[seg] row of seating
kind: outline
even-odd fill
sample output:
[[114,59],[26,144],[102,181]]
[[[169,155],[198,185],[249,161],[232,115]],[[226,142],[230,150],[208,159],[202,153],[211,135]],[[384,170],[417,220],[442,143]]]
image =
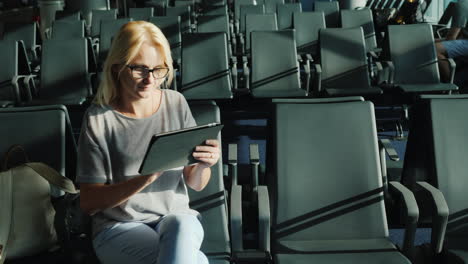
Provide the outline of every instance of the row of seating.
[[[463,116],[468,109],[468,96],[438,95],[421,97],[412,109],[413,115],[404,166],[402,182],[388,182],[385,176],[385,163],[381,162],[384,147],[377,137],[373,104],[360,97],[313,99],[276,99],[271,106],[274,114],[269,123],[271,133],[268,137],[266,173],[262,176],[259,164],[258,146],[251,145],[250,158],[253,174],[250,186],[243,186],[238,183],[236,145],[229,145],[229,154],[212,168],[213,175],[207,188],[200,192],[190,192],[191,207],[201,212],[205,235],[202,250],[209,258],[211,263],[266,263],[271,260],[276,263],[427,263],[427,259],[419,262],[413,243],[416,226],[429,222],[432,227],[431,253],[426,256],[436,263],[466,263],[466,216],[467,204],[464,194],[468,183],[464,175],[467,152],[463,150],[468,126]],[[13,144],[23,144],[31,161],[43,161],[74,180],[76,149],[65,106],[50,106],[2,108],[0,112],[0,134],[5,140],[0,141],[0,152],[4,152]],[[199,101],[189,103],[197,123],[221,122],[219,107],[214,102]],[[393,210],[400,210],[405,233],[403,246],[399,249],[388,238],[388,217]],[[256,245],[250,248],[244,244],[246,225],[254,225]],[[228,174],[233,186],[224,186],[224,175]]]

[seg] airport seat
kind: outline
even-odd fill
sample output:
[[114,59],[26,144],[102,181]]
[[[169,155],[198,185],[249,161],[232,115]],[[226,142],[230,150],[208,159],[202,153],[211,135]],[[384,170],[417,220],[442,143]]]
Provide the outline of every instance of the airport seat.
[[[265,6],[265,13],[270,14],[276,13],[277,11],[277,5],[280,4],[284,4],[285,2],[285,0],[264,0],[263,3]],[[260,2],[261,4],[261,1]]]
[[293,28],[293,13],[298,12],[302,12],[302,7],[301,3],[287,3],[283,4],[279,4],[277,5],[277,9],[278,29],[280,30],[285,29],[289,29]]
[[149,21],[149,20],[152,16],[153,18],[154,8],[150,7],[146,7],[142,8],[129,8],[129,13],[128,17],[133,19],[135,21],[143,20],[145,21]]
[[352,10],[347,10],[345,9],[341,10],[341,22],[343,28],[362,27],[364,33],[366,45],[366,50],[369,52],[376,52],[378,48],[377,43],[376,36],[373,19],[372,11],[368,8],[362,8],[364,9]]
[[31,74],[31,70],[26,57],[26,52],[22,41],[8,40],[0,40],[0,61],[4,62],[0,66],[0,107],[4,107],[17,105],[22,102],[31,100],[35,90],[34,75]]
[[85,36],[85,22],[82,20],[54,20],[52,28],[51,39],[63,39],[84,38]]
[[319,30],[325,28],[325,17],[323,12],[294,12],[293,17],[293,25],[296,32],[295,35],[296,40],[297,50],[299,54],[310,54],[316,60],[319,55],[318,44],[319,34]]
[[40,35],[39,27],[37,23],[5,23],[4,28],[4,33],[3,40],[22,40],[27,50],[28,60],[31,65],[36,65],[40,59],[40,50],[42,41]]
[[181,33],[188,33],[192,32],[192,24],[191,11],[191,7],[189,6],[178,6],[176,7],[167,7],[166,10],[166,16],[180,16],[180,27]]
[[228,56],[231,57],[233,53],[233,46],[235,49],[236,45],[235,37],[231,29],[231,25],[229,22],[229,18],[227,14],[222,15],[202,15],[197,18],[197,32],[200,33],[224,32],[227,34],[228,40]]
[[117,9],[111,9],[109,10],[92,10],[91,15],[91,28],[90,33],[91,37],[96,38],[98,38],[100,35],[101,20],[112,20],[117,19]]
[[101,65],[105,60],[109,50],[111,46],[112,40],[115,35],[123,25],[131,21],[131,18],[119,18],[121,19],[101,20],[100,30],[99,47],[99,52],[98,61]]
[[[231,90],[232,86],[231,70],[229,67],[229,62],[227,48],[227,37],[225,32],[218,32],[216,33],[189,33],[183,35],[182,48],[182,58],[181,81],[180,90],[187,100],[213,99],[231,99],[233,95]],[[199,63],[209,57],[211,59],[205,63],[203,67],[198,67]]]
[[[250,92],[253,97],[266,98],[297,97],[304,97],[308,95],[309,91],[309,85],[307,79],[304,86],[301,85],[300,74],[300,65],[298,60],[294,38],[294,31],[290,30],[282,31],[254,31],[251,35],[251,44],[252,48],[251,55],[251,75]],[[309,74],[310,72],[310,64],[309,66]]]
[[246,15],[249,14],[264,14],[265,12],[265,8],[263,4],[260,4],[256,5],[241,5],[240,8],[240,14],[238,26],[236,23],[235,27],[237,28],[236,33],[241,33],[245,35],[246,31]]
[[278,30],[277,18],[275,13],[270,14],[247,14],[245,19],[246,23],[246,29],[245,36],[240,35],[240,46],[243,54],[248,56],[250,53],[251,36],[251,32],[256,31],[263,31]]
[[73,181],[75,177],[76,159],[76,145],[69,119],[67,109],[62,105],[49,105],[47,106],[17,107],[5,108],[0,108],[0,123],[5,124],[0,127],[0,152],[2,156],[13,144],[19,144],[23,146],[31,162],[43,162],[50,166]]
[[418,214],[417,204],[411,192],[399,182],[389,182],[389,189],[402,197],[405,203],[407,224],[402,252],[390,241],[384,202],[384,192],[379,160],[378,146],[373,104],[358,97],[344,97],[321,99],[273,99],[274,113],[270,157],[267,161],[266,186],[258,193],[259,215],[270,210],[271,222],[271,234],[266,234],[265,240],[272,242],[264,248],[270,250],[275,264],[290,263],[298,264],[313,263],[331,264],[378,263],[382,264],[411,263],[405,255],[411,253]]
[[453,82],[453,78],[455,67],[455,63],[452,59],[448,59],[452,69],[452,74],[451,83],[440,83],[439,72],[432,28],[429,24],[411,24],[409,25],[388,25],[388,45],[391,61],[394,67],[393,78],[389,81],[390,86],[398,89],[405,93],[412,94],[434,92],[448,92],[459,89]]
[[320,47],[322,75],[321,84],[318,94],[323,94],[327,96],[351,96],[355,95],[364,96],[369,96],[382,94],[382,89],[371,85],[371,81],[369,76],[365,42],[362,27],[355,28],[338,28],[324,29],[320,30]]
[[[198,211],[202,216],[201,222],[203,226],[205,234],[201,249],[208,258],[210,263],[215,264],[229,264],[231,259],[231,254],[232,250],[229,229],[228,199],[223,180],[223,161],[221,156],[220,160],[211,169],[211,178],[207,186],[200,193],[189,189],[190,207]],[[220,124],[221,120],[219,107],[212,101],[197,101],[195,102],[190,102],[189,105],[193,115],[198,125],[201,125],[216,122]],[[236,200],[240,203],[239,197],[233,196],[229,199]],[[221,132],[218,137],[218,141],[221,142]],[[236,232],[242,232],[240,229]]]
[[80,11],[71,12],[64,10],[57,10],[55,13],[55,21],[60,20],[74,21],[79,20],[83,20],[82,15]]
[[325,16],[326,26],[328,28],[335,28],[340,27],[340,19],[339,14],[340,10],[338,1],[329,1],[331,2],[323,1],[315,1],[314,6],[314,11],[317,12],[323,12]]
[[170,45],[171,49],[171,53],[173,60],[175,68],[179,68],[181,60],[181,44],[182,40],[181,33],[181,16],[156,16],[151,18],[150,17],[150,22],[154,24],[159,27],[167,39]]
[[[88,69],[89,65],[88,60],[88,44],[85,38],[78,39],[58,40],[52,39],[44,41],[42,52],[41,70],[40,79],[40,87],[38,91],[38,95],[28,104],[33,105],[56,104],[63,104],[69,106],[78,106],[83,104],[92,94],[92,87]],[[64,60],[63,54],[67,54],[66,60]]]
[[422,95],[415,103],[411,110],[410,129],[405,156],[402,177],[402,182],[414,192],[420,208],[422,223],[432,222],[431,249],[431,254],[438,254],[440,258],[440,263],[468,263],[468,248],[466,247],[468,239],[468,231],[466,223],[468,207],[468,202],[466,198],[466,188],[468,188],[468,181],[466,177],[468,152],[464,147],[467,141],[468,123],[464,115],[468,109],[468,95]]

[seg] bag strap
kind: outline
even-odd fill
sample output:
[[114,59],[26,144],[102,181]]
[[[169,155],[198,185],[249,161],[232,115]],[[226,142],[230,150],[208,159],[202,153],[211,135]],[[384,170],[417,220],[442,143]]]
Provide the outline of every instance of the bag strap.
[[12,205],[13,203],[12,198],[12,175],[10,170],[1,174],[5,174],[0,177],[0,211],[0,264],[3,264],[6,258],[7,248],[7,243],[9,238],[12,221],[12,209],[13,211]]
[[32,169],[38,174],[41,176],[51,184],[56,186],[63,190],[63,191],[74,194],[78,193],[72,181],[69,179],[63,176],[54,169],[43,163],[37,162],[32,162],[28,163],[23,164]]

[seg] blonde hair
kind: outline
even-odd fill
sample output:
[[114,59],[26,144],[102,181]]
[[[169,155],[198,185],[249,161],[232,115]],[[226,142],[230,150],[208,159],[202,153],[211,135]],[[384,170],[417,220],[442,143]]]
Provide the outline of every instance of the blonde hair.
[[[153,24],[145,21],[132,21],[123,25],[115,36],[103,67],[103,76],[94,99],[94,103],[101,105],[108,105],[118,98],[118,82],[119,76],[124,69],[125,65],[129,64],[136,56],[143,42],[149,41],[161,52],[165,65],[169,70],[167,81],[168,86],[172,81],[174,72],[173,67],[173,63],[170,50],[170,46],[166,38],[160,29]],[[119,68],[118,73],[111,68],[117,67],[118,64]]]

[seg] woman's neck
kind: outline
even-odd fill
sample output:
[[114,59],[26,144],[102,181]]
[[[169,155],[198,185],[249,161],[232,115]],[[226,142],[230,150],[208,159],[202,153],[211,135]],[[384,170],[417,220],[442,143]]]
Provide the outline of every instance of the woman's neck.
[[126,116],[134,118],[145,118],[150,116],[157,112],[162,101],[162,91],[159,89],[157,89],[147,98],[136,100],[124,100],[120,99],[116,101],[116,103],[112,105],[116,111]]

